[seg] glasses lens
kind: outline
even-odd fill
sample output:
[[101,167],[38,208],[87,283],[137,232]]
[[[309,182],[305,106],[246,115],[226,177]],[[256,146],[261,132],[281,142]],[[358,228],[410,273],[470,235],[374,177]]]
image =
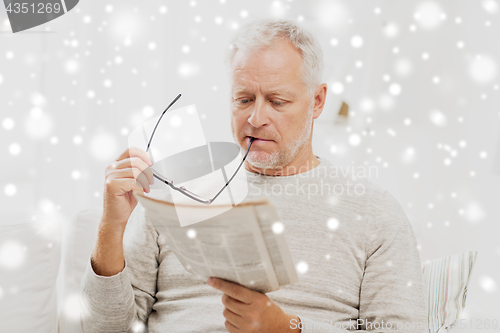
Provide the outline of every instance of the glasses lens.
[[[152,169],[162,177],[172,181],[177,188],[183,186],[190,191],[207,200],[215,196],[225,185],[234,174],[242,159],[238,145],[230,142],[214,142],[208,143],[205,139],[201,123],[194,105],[167,111],[163,116],[157,126],[150,144],[148,152],[153,162]],[[147,121],[130,133],[129,138],[129,146],[137,146],[145,150],[151,135],[160,116]],[[243,180],[235,176],[231,184],[234,182],[234,190],[230,185],[228,190],[238,197],[239,188],[244,188],[244,198],[246,194],[246,175]],[[170,191],[176,203],[193,204],[193,200],[176,191]],[[221,193],[217,199],[218,203],[231,203],[235,200],[232,195]],[[159,188],[167,186],[156,179],[152,188]]]
[[[219,190],[223,188],[236,171],[242,159],[239,148],[236,144],[227,142],[211,142],[208,144],[187,150],[156,162],[153,168],[157,167],[157,171],[170,180],[173,180],[175,186],[179,187],[183,186],[190,191],[207,200],[215,196]],[[237,186],[237,179],[236,175],[231,184],[232,186],[235,180],[233,192],[237,192],[236,187],[241,187],[241,184]],[[230,203],[230,198],[226,196],[227,202]],[[246,185],[246,176],[243,180]],[[178,198],[183,201],[182,197]]]

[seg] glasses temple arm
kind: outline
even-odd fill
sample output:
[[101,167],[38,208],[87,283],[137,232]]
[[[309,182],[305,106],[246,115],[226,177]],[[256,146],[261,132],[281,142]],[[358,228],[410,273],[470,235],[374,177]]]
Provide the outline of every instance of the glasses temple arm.
[[208,201],[211,203],[220,195],[220,194],[228,185],[230,183],[237,173],[245,160],[248,154],[252,144],[255,138],[252,137],[251,136],[249,145],[243,158],[238,167],[234,173],[231,177],[226,183],[213,198]]
[[178,94],[176,97],[167,107],[162,113],[159,118],[153,130],[148,143],[147,145],[146,152],[148,152],[152,139],[155,133],[156,129],[165,113],[166,113],[171,106],[181,97],[181,94]]

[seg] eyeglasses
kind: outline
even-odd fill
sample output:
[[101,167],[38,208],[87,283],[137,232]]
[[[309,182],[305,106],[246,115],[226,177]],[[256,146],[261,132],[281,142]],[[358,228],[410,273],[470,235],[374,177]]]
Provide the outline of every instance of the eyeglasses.
[[[173,189],[196,201],[204,204],[209,205],[214,202],[214,201],[222,192],[229,184],[235,176],[244,162],[248,154],[254,139],[255,138],[251,137],[248,147],[242,160],[232,176],[229,179],[223,187],[219,190],[215,196],[210,199],[205,199],[198,195],[190,191],[183,186],[178,187],[174,185],[173,180],[170,180],[163,176],[154,169],[150,167],[154,177],[160,181],[171,187]],[[149,149],[154,135],[157,128],[163,116],[169,109],[181,96],[180,93],[167,107],[162,113],[159,118],[155,125],[151,135],[148,142],[146,150],[149,154]]]

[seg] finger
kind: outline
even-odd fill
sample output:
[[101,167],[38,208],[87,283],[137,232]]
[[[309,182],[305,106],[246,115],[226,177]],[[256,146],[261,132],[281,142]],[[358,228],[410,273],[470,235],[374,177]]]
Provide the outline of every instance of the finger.
[[240,316],[236,314],[229,310],[230,309],[225,308],[223,312],[223,315],[229,323],[230,323],[236,328],[240,330],[243,327],[244,323],[244,319]]
[[207,282],[210,286],[223,292],[227,294],[233,298],[247,304],[251,303],[255,297],[257,292],[248,289],[235,283],[234,283],[217,278],[211,277]]
[[126,158],[134,157],[138,157],[145,161],[150,167],[153,164],[149,155],[146,151],[140,148],[133,146],[123,152],[116,161],[118,161],[122,160]]
[[111,182],[116,181],[120,179],[130,179],[137,183],[137,184],[141,189],[141,193],[144,190],[149,193],[150,191],[149,183],[143,174],[139,174],[138,178],[135,177],[134,172],[132,168],[127,169],[114,170],[114,171],[108,173],[106,177],[106,182],[111,181]]
[[233,298],[227,294],[225,292],[222,297],[222,302],[225,307],[229,310],[239,315],[241,315],[245,313],[245,307],[248,305],[238,300]]
[[122,160],[113,162],[109,167],[110,170],[115,169],[122,169],[132,167],[137,169],[135,174],[136,176],[140,173],[144,173],[146,176],[150,184],[154,184],[154,179],[152,170],[148,166],[145,161],[138,157],[127,158]]
[[143,174],[145,173],[142,173],[138,175],[136,180],[137,180],[142,187],[147,190],[148,194],[150,191],[150,185],[149,181],[145,175]]
[[238,328],[228,321],[226,319],[225,324],[225,326],[228,331],[228,332],[233,333],[242,333],[242,331],[238,329]]
[[117,192],[127,193],[131,191],[137,191],[143,194],[144,190],[145,189],[138,185],[138,184],[134,178],[122,178],[114,179],[110,178],[106,180],[107,184],[111,187],[113,193],[117,193],[118,194]]
[[[136,162],[140,163],[141,166],[140,167],[141,173],[145,175],[147,179],[149,184],[153,184],[154,182],[154,178],[152,170],[143,162],[145,161],[139,160],[141,162],[135,161],[136,158],[134,158],[134,161],[132,164],[135,168],[135,164]],[[146,166],[145,168],[143,167]],[[144,163],[144,165],[142,164]]]
[[142,159],[138,157],[130,157],[130,158],[117,162],[116,167],[118,169],[128,167],[132,167],[136,169],[135,175],[138,176],[139,172],[144,174],[147,178],[150,185],[154,183],[154,178],[153,173],[148,164]]
[[148,180],[149,184],[154,184],[154,178],[152,170],[148,167],[141,172],[144,174],[145,174]]

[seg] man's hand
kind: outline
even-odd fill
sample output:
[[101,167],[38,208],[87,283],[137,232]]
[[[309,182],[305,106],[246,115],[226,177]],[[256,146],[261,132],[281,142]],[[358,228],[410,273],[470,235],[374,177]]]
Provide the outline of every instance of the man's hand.
[[296,316],[285,313],[283,310],[264,294],[249,289],[234,283],[229,282],[218,278],[210,278],[207,282],[208,285],[223,292],[222,301],[225,307],[223,314],[226,319],[225,326],[230,333],[251,333],[256,332],[263,333],[270,332],[274,333],[297,332],[301,332],[297,325],[292,325],[298,329],[294,330],[291,327],[291,320],[294,319],[296,324],[300,323],[300,319]]
[[131,147],[123,152],[116,161],[112,163],[106,168],[105,177],[103,213],[100,221],[97,241],[91,256],[91,262],[93,270],[97,275],[106,276],[111,276],[115,275],[123,270],[125,266],[125,261],[123,253],[123,236],[126,225],[132,213],[138,202],[134,196],[132,191],[138,191],[139,193],[150,192],[150,184],[154,183],[153,173],[150,168],[152,162],[147,152],[137,147]]

